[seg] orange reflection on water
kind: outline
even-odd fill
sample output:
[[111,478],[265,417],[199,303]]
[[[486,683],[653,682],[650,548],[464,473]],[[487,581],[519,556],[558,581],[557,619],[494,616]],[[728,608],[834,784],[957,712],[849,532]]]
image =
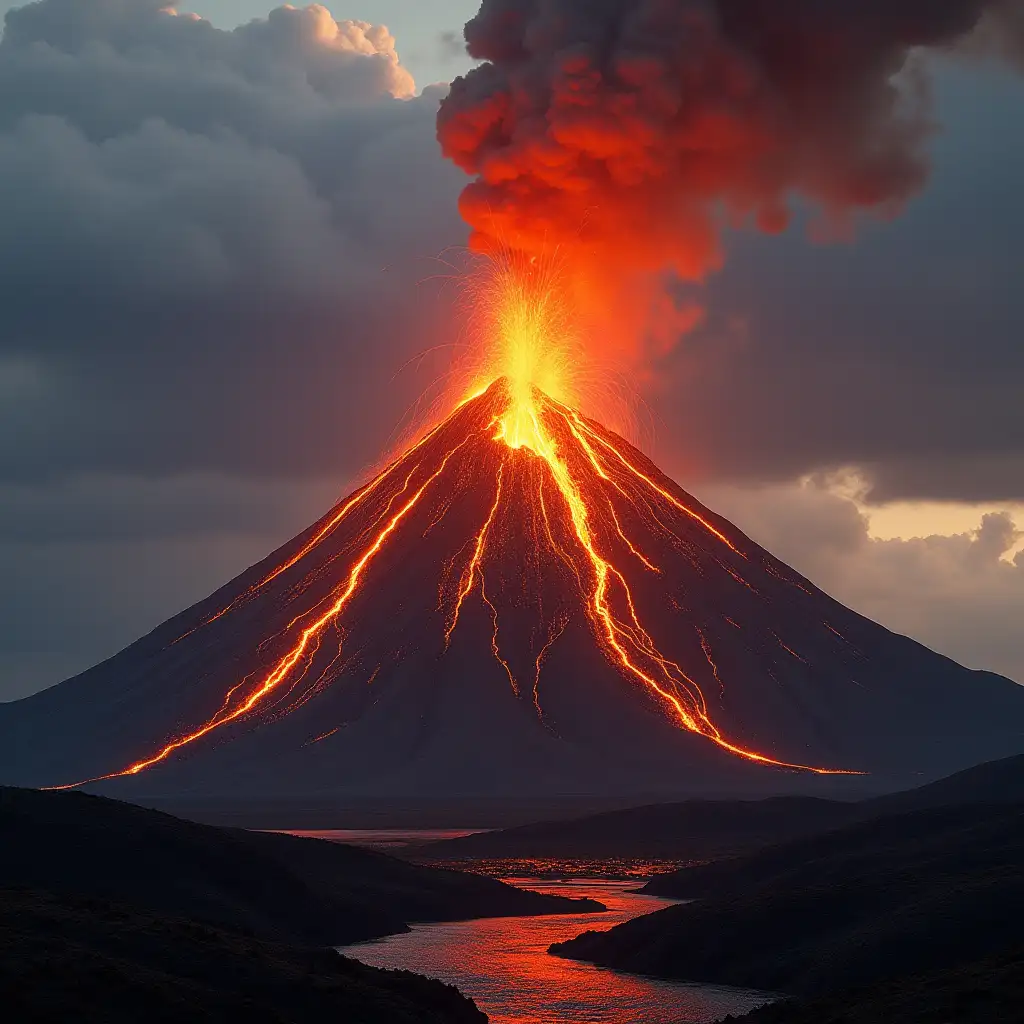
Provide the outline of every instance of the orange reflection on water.
[[609,908],[607,913],[496,919],[414,926],[411,932],[345,948],[343,952],[373,966],[414,971],[451,983],[473,998],[494,1024],[685,1024],[720,1020],[730,1014],[740,1015],[767,1001],[765,994],[716,986],[679,984],[614,972],[548,955],[548,946],[590,929],[603,929],[667,906],[671,901],[631,892],[639,882],[584,879],[554,882],[531,879],[506,879],[525,888],[553,894],[596,899]]

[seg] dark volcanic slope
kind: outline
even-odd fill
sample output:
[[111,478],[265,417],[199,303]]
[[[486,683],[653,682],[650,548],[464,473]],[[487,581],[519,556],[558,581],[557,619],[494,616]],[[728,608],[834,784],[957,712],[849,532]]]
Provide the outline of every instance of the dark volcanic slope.
[[5,1021],[64,1024],[72,1020],[110,1024],[238,1024],[321,1024],[325,1021],[343,1021],[347,1024],[484,1024],[488,1018],[454,988],[413,974],[375,970],[330,951],[295,948],[103,901],[0,889],[0,983]]
[[600,909],[600,905],[525,892],[481,876],[414,866],[378,853],[312,839],[222,829],[188,822],[154,811],[79,793],[50,793],[0,788],[0,885],[93,897],[242,929],[267,938],[338,945],[405,930],[408,921],[574,912]]
[[786,1000],[763,1008],[736,1020],[745,1024],[1019,1024],[1024,1018],[1024,947],[1017,947],[1006,953],[976,962],[806,1001]]
[[647,891],[698,900],[625,923],[605,933],[589,932],[552,950],[610,967],[682,979],[726,983],[804,994],[821,993],[961,963],[996,953],[1020,941],[1024,896],[1024,809],[1020,804],[949,807],[877,819],[853,827],[775,847],[742,858],[695,867],[651,881]]
[[924,786],[866,801],[861,805],[874,814],[889,814],[970,803],[1024,803],[1024,754],[979,765]]
[[638,807],[561,821],[549,821],[476,834],[423,846],[422,856],[433,861],[460,860],[477,857],[641,857],[702,860],[721,857],[829,830],[882,815],[964,803],[1024,803],[1024,755],[978,766],[919,788],[868,800],[844,802],[810,798],[775,798],[756,801],[690,801]]
[[[795,792],[830,795],[820,779],[742,760],[708,738],[716,729],[726,741],[788,763],[869,771],[876,792],[891,790],[1024,749],[1024,688],[991,674],[971,672],[841,606],[670,481],[639,452],[605,429],[538,395],[538,409],[565,473],[578,485],[588,544],[550,462],[527,447],[509,447],[496,425],[508,408],[508,388],[501,382],[460,409],[371,483],[270,558],[105,663],[46,692],[0,708],[0,780],[19,785],[69,784],[117,773],[193,736],[143,773],[105,782],[103,792],[140,798],[383,799],[723,796]],[[593,551],[606,567],[605,603],[629,671],[595,610],[599,569]],[[682,728],[685,715],[703,734]]]

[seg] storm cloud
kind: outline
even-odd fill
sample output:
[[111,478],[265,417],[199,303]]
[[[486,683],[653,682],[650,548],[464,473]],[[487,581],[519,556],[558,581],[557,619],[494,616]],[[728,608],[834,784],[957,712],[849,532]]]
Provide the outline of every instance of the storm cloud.
[[0,45],[0,429],[0,561],[3,567],[0,699],[32,691],[109,654],[260,557],[320,513],[383,448],[399,416],[425,382],[414,374],[394,376],[406,359],[434,341],[438,291],[416,282],[436,272],[428,258],[465,237],[454,204],[462,178],[435,153],[434,120],[443,89],[417,93],[386,29],[363,22],[337,21],[323,7],[283,8],[230,32],[168,9],[162,0],[42,0],[8,12]]
[[[170,10],[159,0],[45,0],[8,12],[0,50],[0,364],[0,386],[18,394],[1,414],[11,428],[0,442],[0,473],[24,477],[86,468],[122,472],[256,470],[306,472],[314,461],[341,471],[358,467],[370,454],[355,426],[377,408],[357,401],[359,376],[378,385],[428,340],[408,331],[424,266],[420,261],[463,237],[453,209],[458,176],[437,160],[431,131],[440,91],[418,95],[386,29],[360,22],[336,22],[324,7],[283,8],[230,32]],[[334,441],[357,436],[329,453],[308,442],[312,422]],[[330,393],[345,377],[350,385],[344,402]],[[375,423],[386,434],[383,418],[401,408],[402,395]]]

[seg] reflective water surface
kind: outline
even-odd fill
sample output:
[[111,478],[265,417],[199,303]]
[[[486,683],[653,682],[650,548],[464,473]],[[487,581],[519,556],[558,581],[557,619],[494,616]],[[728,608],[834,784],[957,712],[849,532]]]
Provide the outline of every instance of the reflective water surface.
[[589,929],[603,929],[668,905],[670,901],[630,892],[638,882],[583,879],[556,882],[508,878],[511,883],[543,892],[598,899],[610,909],[607,913],[500,919],[414,926],[410,933],[344,948],[346,954],[373,966],[414,971],[452,983],[474,999],[495,1024],[564,1024],[572,1021],[599,1024],[679,1024],[716,1021],[730,1014],[741,1014],[767,1001],[763,993],[704,985],[685,985],[618,973],[551,956],[545,951],[552,942],[564,940]]

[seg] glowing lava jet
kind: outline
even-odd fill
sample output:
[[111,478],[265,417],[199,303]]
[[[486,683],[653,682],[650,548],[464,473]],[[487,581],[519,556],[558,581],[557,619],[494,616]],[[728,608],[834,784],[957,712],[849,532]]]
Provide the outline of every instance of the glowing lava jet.
[[469,371],[469,394],[448,417],[308,532],[220,592],[77,680],[0,710],[0,779],[57,786],[99,781],[114,788],[140,776],[151,791],[372,796],[760,791],[791,787],[794,779],[872,771],[886,778],[941,772],[1018,749],[1023,692],[1004,679],[976,676],[839,606],[673,484],[639,451],[575,407],[572,341],[563,305],[546,272],[509,263],[497,267],[483,309],[492,344]]

